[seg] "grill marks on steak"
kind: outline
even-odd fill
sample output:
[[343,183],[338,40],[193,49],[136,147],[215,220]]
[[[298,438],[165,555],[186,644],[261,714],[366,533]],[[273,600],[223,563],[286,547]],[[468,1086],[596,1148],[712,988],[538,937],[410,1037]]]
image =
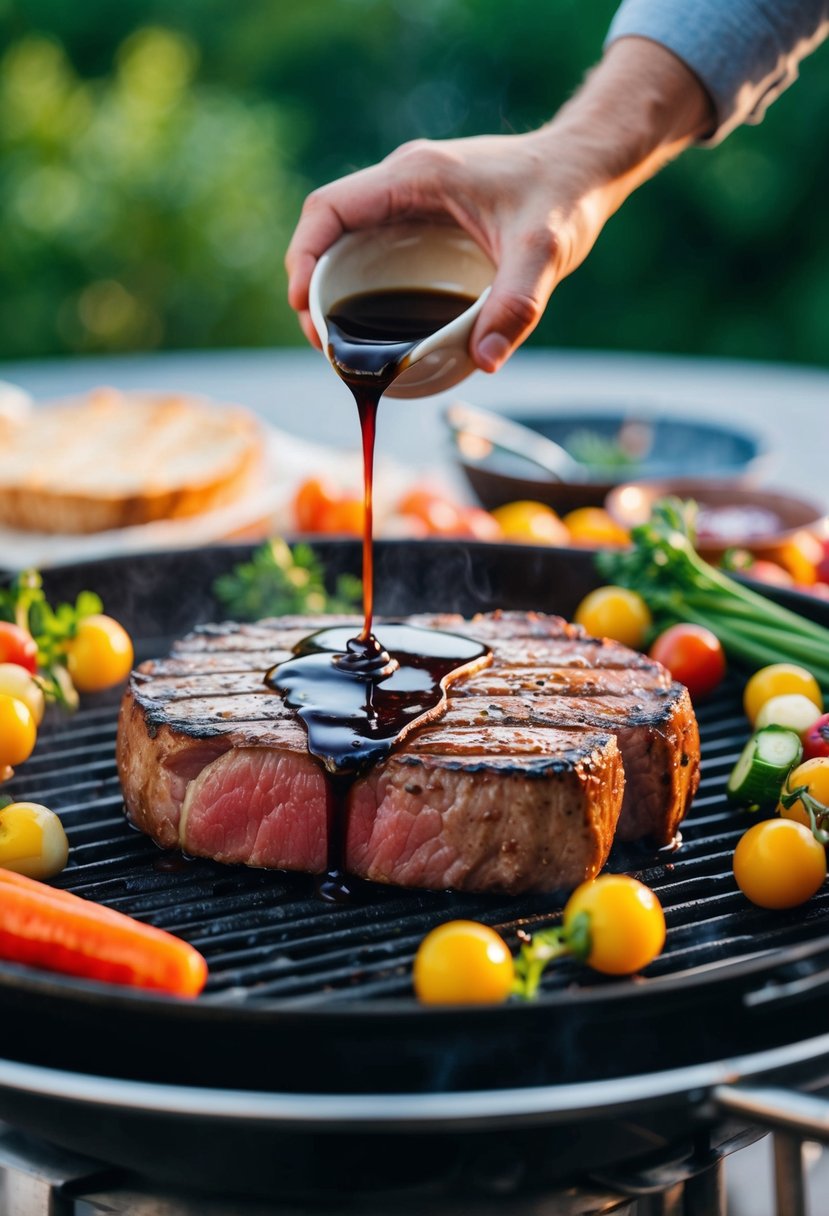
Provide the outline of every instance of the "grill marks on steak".
[[[412,623],[463,633],[486,642],[493,650],[492,665],[450,686],[447,712],[440,720],[418,728],[397,750],[358,781],[352,791],[347,846],[347,869],[360,876],[404,885],[475,890],[527,891],[569,887],[601,869],[609,851],[621,805],[620,835],[670,841],[697,785],[699,747],[695,721],[686,693],[659,665],[615,643],[585,638],[580,630],[556,618],[531,614],[502,614],[465,621],[455,616],[412,618]],[[230,862],[321,872],[325,864],[326,785],[323,771],[308,753],[304,727],[263,682],[265,669],[289,655],[293,645],[315,629],[339,623],[327,617],[211,626],[181,640],[170,658],[145,664],[135,674],[122,708],[118,747],[119,767],[130,817],[161,844]]]

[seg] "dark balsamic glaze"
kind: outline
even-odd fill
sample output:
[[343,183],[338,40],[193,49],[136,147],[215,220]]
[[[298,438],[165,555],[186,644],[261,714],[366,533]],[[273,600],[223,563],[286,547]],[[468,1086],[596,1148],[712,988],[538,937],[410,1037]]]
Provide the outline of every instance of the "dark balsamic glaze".
[[328,868],[318,890],[328,900],[346,899],[351,892],[342,874],[347,830],[349,789],[358,776],[387,755],[414,725],[442,712],[448,684],[471,665],[475,665],[489,652],[483,644],[457,635],[400,624],[384,624],[382,636],[392,655],[372,666],[368,658],[360,665],[349,664],[349,657],[367,652],[348,626],[329,628],[303,639],[293,651],[296,657],[273,668],[265,679],[306,724],[309,752],[318,759],[328,773]]
[[[419,342],[461,315],[474,301],[474,297],[449,291],[396,289],[358,293],[335,303],[327,316],[329,357],[335,369],[351,390],[357,404],[362,434],[364,481],[363,579],[364,625],[359,637],[366,646],[370,645],[373,610],[373,468],[377,409],[381,395],[406,368],[408,357]],[[373,651],[368,655],[369,663],[375,659]]]
[[363,592],[364,626],[356,638],[348,628],[327,629],[308,637],[295,647],[293,658],[270,670],[265,680],[305,722],[310,753],[318,759],[328,774],[328,869],[317,885],[321,896],[330,901],[347,901],[352,889],[344,873],[349,791],[356,777],[390,752],[416,722],[440,714],[450,680],[489,653],[484,645],[459,636],[402,625],[383,626],[385,648],[373,633],[373,468],[377,408],[383,392],[406,369],[408,357],[419,342],[456,318],[474,302],[472,296],[434,290],[388,290],[358,293],[335,304],[327,317],[330,362],[354,394],[361,425],[364,475]]

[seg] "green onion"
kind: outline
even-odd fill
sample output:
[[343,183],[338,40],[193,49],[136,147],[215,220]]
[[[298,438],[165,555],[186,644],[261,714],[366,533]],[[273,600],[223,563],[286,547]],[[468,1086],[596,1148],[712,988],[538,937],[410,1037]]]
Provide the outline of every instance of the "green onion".
[[638,592],[650,607],[658,632],[674,623],[688,622],[700,625],[714,632],[730,657],[755,670],[773,663],[790,662],[809,668],[824,691],[829,693],[829,630],[777,604],[737,582],[699,557],[693,545],[696,504],[668,497],[655,504],[650,521],[631,530],[632,546],[629,550],[607,551],[597,557],[600,573],[611,582]]

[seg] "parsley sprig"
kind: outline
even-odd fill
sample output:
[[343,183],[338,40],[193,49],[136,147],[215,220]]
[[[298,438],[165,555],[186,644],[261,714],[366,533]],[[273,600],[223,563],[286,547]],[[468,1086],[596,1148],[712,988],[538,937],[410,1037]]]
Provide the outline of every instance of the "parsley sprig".
[[73,603],[61,603],[53,607],[46,598],[40,573],[33,569],[27,569],[15,576],[7,586],[0,588],[0,619],[14,623],[31,634],[38,648],[38,672],[36,678],[47,699],[70,709],[77,708],[78,697],[66,667],[66,643],[75,637],[80,621],[84,618],[102,612],[102,600],[94,592],[81,591]]
[[309,545],[299,544],[291,548],[282,538],[274,538],[255,551],[249,561],[239,564],[229,573],[219,576],[214,582],[213,591],[217,600],[235,619],[248,621],[276,615],[311,614],[349,612],[359,605],[362,592],[360,579],[344,573],[337,578],[333,594],[326,590],[322,565]]

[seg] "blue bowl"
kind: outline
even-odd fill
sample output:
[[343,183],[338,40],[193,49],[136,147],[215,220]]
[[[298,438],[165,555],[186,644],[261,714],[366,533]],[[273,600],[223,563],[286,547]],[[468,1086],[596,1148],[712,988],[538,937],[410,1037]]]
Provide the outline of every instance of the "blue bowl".
[[[487,510],[521,498],[544,502],[561,513],[586,505],[602,505],[607,494],[615,485],[630,481],[655,480],[689,475],[745,483],[757,476],[759,462],[767,450],[758,437],[726,425],[692,421],[671,416],[648,417],[628,410],[595,414],[570,412],[545,415],[510,413],[509,417],[555,441],[587,465],[588,478],[583,482],[554,482],[532,464],[496,448],[475,457],[459,448],[455,437],[457,459],[478,498]],[[625,455],[616,463],[621,448]]]

